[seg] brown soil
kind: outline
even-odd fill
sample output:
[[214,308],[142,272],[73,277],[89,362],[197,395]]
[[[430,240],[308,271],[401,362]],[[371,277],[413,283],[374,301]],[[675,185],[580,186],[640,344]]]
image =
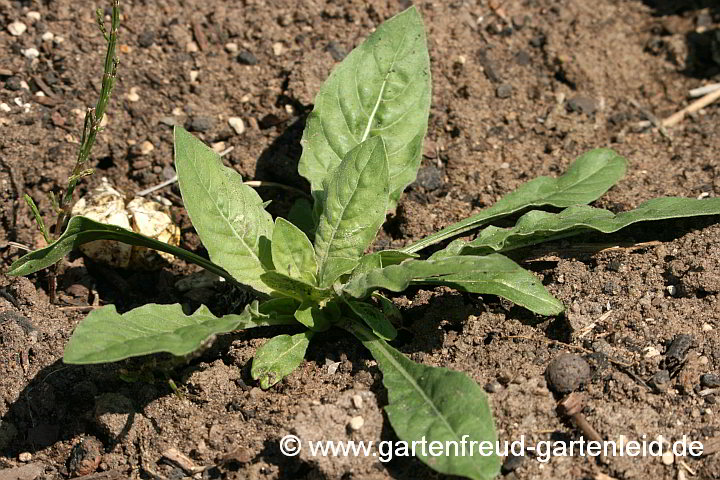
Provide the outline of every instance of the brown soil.
[[[720,78],[720,12],[716,1],[510,0],[503,2],[424,2],[419,5],[427,26],[433,73],[433,100],[422,180],[408,188],[379,243],[398,247],[478,211],[536,175],[559,175],[576,156],[592,147],[611,146],[630,160],[628,176],[595,205],[621,212],[660,195],[720,196],[720,107],[712,105],[669,130],[670,140],[655,130],[636,127],[651,114],[661,119],[688,104],[687,90]],[[202,478],[440,478],[417,460],[398,459],[383,465],[375,459],[331,460],[281,456],[277,440],[290,431],[374,441],[395,438],[379,409],[387,402],[377,368],[364,349],[341,332],[329,332],[312,345],[301,368],[268,392],[254,386],[248,372],[253,352],[273,331],[225,335],[199,357],[172,368],[146,359],[103,366],[64,366],[62,348],[91,303],[114,303],[123,311],[148,302],[208,302],[216,309],[230,308],[229,292],[212,287],[184,296],[173,284],[195,268],[177,262],[156,273],[113,270],[74,255],[62,267],[57,305],[48,304],[46,273],[18,279],[0,276],[0,468],[15,468],[31,453],[28,478],[56,479],[94,471],[117,472],[119,478],[184,478],[181,469],[160,461],[161,453],[172,447],[207,469]],[[716,217],[641,226],[607,238],[592,237],[526,252],[520,257],[568,307],[566,316],[554,319],[537,318],[494,297],[459,294],[448,289],[415,290],[397,298],[406,324],[397,347],[419,362],[461,370],[489,389],[500,439],[576,439],[580,433],[556,413],[556,402],[542,375],[551,359],[568,350],[587,357],[594,370],[585,388],[585,416],[603,438],[682,437],[708,441],[720,432],[716,395],[699,396],[700,374],[720,372],[720,225]],[[235,147],[225,160],[246,177],[305,186],[295,172],[304,117],[312,107],[313,96],[333,65],[381,21],[406,7],[409,2],[318,2],[161,0],[123,2],[120,78],[109,108],[109,122],[92,155],[98,173],[82,185],[80,195],[104,177],[126,192],[140,191],[173,175],[171,124],[191,124],[204,141]],[[47,193],[62,186],[73,164],[81,120],[77,113],[96,100],[103,50],[91,5],[65,0],[49,2],[0,0],[0,101],[12,110],[0,113],[0,257],[5,268],[22,253],[8,241],[34,246],[43,245],[21,196],[28,192],[49,215]],[[546,465],[529,458],[506,463],[506,478],[664,478],[720,478],[718,454],[665,466],[658,458],[556,458]],[[646,385],[664,363],[669,342],[678,334],[693,335],[689,354],[660,393]],[[180,205],[176,186],[158,192],[171,201],[183,228],[183,246],[204,253]],[[261,194],[273,203],[273,214],[284,214],[292,200],[282,191],[265,189]],[[230,42],[257,58],[254,65],[243,64],[223,46]],[[248,129],[239,136],[227,126],[227,117],[242,116]],[[22,36],[10,36],[6,25],[19,19],[29,26]],[[362,429],[349,436],[345,424],[359,414],[366,420]],[[147,140],[156,148],[140,157],[136,146]],[[0,470],[0,478],[20,478],[15,470]],[[599,252],[598,242],[626,246]],[[22,53],[32,46],[40,52],[34,61]],[[41,13],[39,22],[25,16],[30,9]],[[352,402],[354,394],[365,398],[360,409]],[[42,41],[44,32],[53,32],[57,41]]]

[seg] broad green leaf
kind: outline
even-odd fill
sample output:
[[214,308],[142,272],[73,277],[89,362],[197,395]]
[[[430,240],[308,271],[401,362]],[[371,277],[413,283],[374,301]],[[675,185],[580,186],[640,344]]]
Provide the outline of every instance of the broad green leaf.
[[[453,241],[447,248],[449,254],[480,254],[495,251],[507,251],[547,241],[576,235],[592,230],[604,233],[612,233],[638,222],[663,220],[704,215],[720,215],[720,198],[705,199],[701,200],[688,198],[664,197],[649,200],[633,210],[615,214],[607,210],[585,206],[576,206],[568,208],[556,214],[542,211],[531,211],[521,217],[513,228],[501,228],[490,226],[481,231],[478,237],[470,242]],[[442,250],[432,256],[437,258],[445,255]]]
[[457,256],[434,260],[408,260],[400,264],[382,268],[354,278],[344,288],[345,293],[357,298],[363,298],[374,290],[379,288],[399,292],[407,288],[409,284],[446,285],[472,293],[498,295],[541,315],[556,315],[564,310],[562,303],[549,294],[540,281],[532,274],[505,256],[497,254],[482,256]]
[[270,271],[261,275],[262,282],[272,290],[284,295],[301,301],[310,300],[317,302],[330,297],[333,292],[329,289],[321,289],[297,279],[285,275],[276,271]]
[[401,250],[404,252],[413,253],[426,247],[530,207],[551,206],[562,208],[589,203],[600,197],[620,179],[625,175],[627,161],[610,149],[602,148],[590,151],[579,157],[562,177],[554,178],[541,176],[528,182],[499,200],[496,204],[480,213],[449,226]]
[[355,314],[369,326],[375,335],[385,340],[392,341],[397,335],[397,331],[390,321],[386,318],[383,312],[368,303],[354,300],[348,300],[347,304]]
[[297,227],[283,218],[277,218],[273,232],[271,248],[273,264],[278,272],[303,281],[312,285],[316,284],[317,263],[315,257],[315,252],[312,244],[305,234]]
[[294,314],[300,304],[298,300],[286,297],[279,297],[266,300],[259,304],[255,301],[248,307],[251,314],[255,317],[256,321],[267,321],[288,324],[293,324],[296,320]]
[[326,180],[325,203],[318,225],[315,238],[315,248],[318,265],[318,281],[320,286],[329,286],[341,275],[353,269],[360,259],[365,249],[369,246],[384,221],[388,195],[388,166],[384,143],[381,137],[374,137],[359,145],[348,153],[341,163]]
[[279,335],[272,338],[257,350],[252,362],[251,375],[254,380],[259,380],[261,389],[267,389],[279,382],[297,368],[302,362],[313,332],[307,331],[303,333],[292,335]]
[[[480,456],[479,442],[490,442],[492,452],[497,440],[492,415],[486,394],[475,382],[463,373],[443,368],[431,367],[415,363],[368,330],[355,322],[346,327],[368,348],[375,359],[383,375],[383,382],[388,391],[389,404],[385,408],[392,427],[400,439],[406,442],[439,442],[445,450],[442,455],[433,456],[416,449],[415,453],[419,459],[438,472],[480,480],[490,480],[499,473],[501,461],[496,455]],[[470,441],[476,442],[470,455]]]
[[368,39],[350,53],[333,71],[316,96],[314,109],[308,118],[302,140],[303,150],[298,167],[298,172],[309,181],[316,202],[323,202],[322,196],[316,193],[323,191],[323,181],[353,148],[370,138],[381,135],[385,141],[388,154],[390,201],[387,207],[392,208],[407,185],[414,181],[420,163],[423,139],[427,128],[431,86],[429,59],[422,19],[416,8],[412,7],[383,23]]
[[281,320],[253,318],[248,308],[241,314],[216,317],[203,305],[190,315],[185,315],[180,304],[167,305],[149,304],[122,314],[118,314],[113,304],[91,312],[76,328],[64,352],[64,362],[70,364],[87,364],[113,362],[127,358],[161,352],[167,352],[177,356],[186,355],[202,347],[219,334],[252,327],[288,323]]
[[370,271],[382,268],[382,259],[379,253],[378,252],[370,254],[364,255],[360,260],[356,267],[353,270],[351,274],[350,279],[369,273]]
[[234,281],[233,277],[221,267],[204,258],[186,250],[144,236],[121,227],[100,223],[85,217],[71,217],[65,232],[52,244],[46,247],[29,253],[14,262],[6,274],[15,276],[28,275],[56,263],[72,250],[84,244],[99,240],[112,240],[135,246],[150,248],[172,254],[182,259],[196,264],[229,280]]
[[311,240],[314,238],[315,222],[313,215],[313,206],[306,198],[299,198],[293,204],[288,213],[288,220],[303,231]]
[[179,185],[185,206],[196,230],[211,259],[224,268],[239,282],[248,285],[261,292],[268,293],[269,289],[260,279],[260,275],[272,265],[270,248],[273,226],[272,217],[265,210],[261,199],[254,189],[244,184],[239,174],[233,170],[224,166],[218,154],[180,127],[175,127],[175,159]]

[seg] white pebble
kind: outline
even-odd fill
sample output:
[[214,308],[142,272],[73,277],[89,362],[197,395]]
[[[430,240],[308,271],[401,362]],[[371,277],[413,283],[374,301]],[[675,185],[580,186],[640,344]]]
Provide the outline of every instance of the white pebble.
[[64,41],[64,37],[60,36],[55,36],[54,41],[57,44],[63,43]]
[[46,96],[44,92],[41,91],[37,91],[35,94],[35,96],[42,97]]
[[352,396],[352,400],[353,406],[357,409],[361,409],[363,405],[363,401],[362,397],[358,394]]
[[32,461],[32,454],[28,452],[23,452],[18,455],[18,460],[22,462],[29,462],[31,459]]
[[10,112],[11,110],[10,106],[9,106],[5,103],[0,103],[0,111],[5,112]]
[[38,21],[41,19],[41,15],[39,12],[35,11],[28,11],[26,15],[27,18],[32,20],[34,21]]
[[129,92],[126,96],[127,99],[132,102],[136,102],[140,100],[140,97],[137,92],[138,91],[138,87],[131,87]]
[[670,285],[666,287],[668,292],[671,296],[675,296],[677,293],[677,287],[674,286],[674,285]]
[[364,418],[361,416],[354,416],[356,417],[352,417],[349,423],[349,426],[351,430],[356,431],[360,430],[364,425]]
[[198,52],[199,50],[199,48],[196,42],[192,41],[188,43],[185,45],[186,52],[191,53]]
[[26,58],[33,59],[39,57],[39,52],[36,48],[32,48],[32,47],[21,51]]
[[153,151],[154,150],[154,146],[151,142],[146,140],[141,144],[140,149],[140,154],[143,155],[147,155]]
[[199,75],[200,72],[196,70],[191,70],[190,73],[190,78],[191,82],[194,82],[198,79]]
[[27,27],[24,23],[17,21],[9,24],[7,28],[8,28],[9,33],[14,36],[19,36],[23,34],[27,29]]
[[285,48],[282,42],[277,42],[272,45],[273,52],[275,56],[279,56],[283,53],[285,49]]
[[229,53],[235,53],[238,51],[238,47],[237,43],[231,42],[230,43],[226,43],[224,47]]
[[221,141],[211,144],[211,147],[214,152],[219,153],[225,150],[225,142]]
[[704,323],[702,326],[702,330],[706,332],[709,331],[713,330],[713,326],[712,325],[708,323]]
[[663,464],[668,466],[673,464],[674,462],[674,454],[670,451],[667,451],[663,452],[662,457],[661,459]]
[[237,135],[241,135],[245,130],[245,126],[243,121],[242,118],[238,117],[229,117],[228,122],[231,127],[235,131]]
[[20,83],[21,88],[27,90],[31,89],[30,88],[26,81],[22,80]]
[[54,39],[54,35],[52,32],[48,31],[44,33],[43,33],[41,37],[43,41],[51,41]]

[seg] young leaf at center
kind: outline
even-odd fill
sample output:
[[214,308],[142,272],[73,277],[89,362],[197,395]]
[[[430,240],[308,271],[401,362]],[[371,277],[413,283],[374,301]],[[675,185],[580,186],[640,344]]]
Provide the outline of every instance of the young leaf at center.
[[329,286],[341,275],[353,269],[357,264],[364,251],[373,240],[385,218],[389,187],[387,156],[384,143],[381,137],[374,137],[359,145],[347,154],[340,165],[330,174],[325,183],[325,203],[319,221],[315,239],[315,247],[318,263],[318,281],[320,286]]
[[277,218],[273,232],[271,247],[273,263],[277,271],[294,278],[298,278],[312,285],[316,285],[316,278],[317,264],[312,243],[299,228],[283,218]]

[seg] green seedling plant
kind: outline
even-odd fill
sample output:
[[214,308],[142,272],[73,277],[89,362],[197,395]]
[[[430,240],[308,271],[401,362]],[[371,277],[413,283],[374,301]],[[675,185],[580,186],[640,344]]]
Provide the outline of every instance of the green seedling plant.
[[[405,442],[496,442],[496,435],[487,397],[475,382],[462,373],[415,363],[392,346],[400,313],[386,292],[401,292],[412,285],[448,286],[467,293],[498,295],[541,316],[561,315],[563,304],[548,292],[538,278],[502,253],[518,248],[591,231],[610,233],[637,222],[720,213],[720,199],[658,198],[628,212],[616,214],[586,205],[600,197],[624,175],[627,161],[609,149],[596,149],[581,156],[558,178],[540,177],[525,184],[479,214],[463,220],[402,249],[366,253],[385,220],[386,213],[396,205],[405,187],[416,179],[428,120],[431,90],[430,66],[423,23],[418,11],[413,7],[386,21],[335,68],[319,92],[304,131],[299,171],[310,183],[314,204],[297,204],[287,219],[271,217],[258,194],[210,148],[181,128],[175,128],[175,159],[181,193],[192,223],[209,254],[209,259],[120,228],[77,216],[71,219],[63,235],[48,247],[27,254],[11,265],[10,275],[26,275],[53,264],[78,245],[97,240],[113,240],[169,252],[254,291],[256,299],[241,312],[217,317],[204,306],[189,315],[178,305],[148,304],[120,315],[112,304],[91,312],[75,330],[64,352],[64,362],[72,364],[103,363],[162,351],[182,357],[202,348],[216,335],[242,329],[273,325],[302,326],[302,333],[276,335],[256,351],[250,373],[263,389],[271,388],[301,365],[309,343],[328,328],[342,328],[356,337],[374,356],[388,392],[387,416],[397,436]],[[415,452],[422,461],[439,472],[477,479],[491,479],[499,473],[500,458],[480,455],[476,443],[474,456],[448,448],[445,456],[432,456],[420,448]],[[420,255],[421,250],[483,226],[474,241],[455,240],[426,258]],[[513,228],[499,228],[491,222],[525,211]],[[539,207],[556,207],[560,213],[547,213]]]

